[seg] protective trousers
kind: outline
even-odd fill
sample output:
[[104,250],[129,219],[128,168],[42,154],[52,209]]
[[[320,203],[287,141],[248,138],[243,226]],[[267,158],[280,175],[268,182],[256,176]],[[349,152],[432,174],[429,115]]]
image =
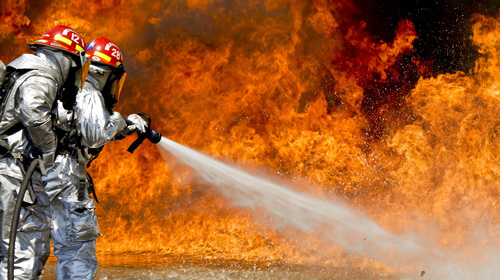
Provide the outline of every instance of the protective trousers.
[[79,179],[78,174],[78,160],[68,155],[57,155],[54,166],[48,170],[47,178],[43,178],[46,183],[46,190],[49,196],[50,202],[50,208],[52,216],[52,230],[50,234],[54,247],[54,254],[57,258],[56,269],[56,277],[58,280],[75,279],[83,279],[88,280],[93,279],[97,276],[96,239],[100,234],[97,219],[95,212],[95,203],[86,190],[83,200],[79,201],[78,198]]
[[[21,209],[15,244],[14,269],[14,278],[26,280],[29,279],[36,279],[41,275],[44,265],[50,254],[50,235],[49,200],[42,183],[40,173],[35,171],[31,181],[36,197],[36,201],[32,204],[28,203],[24,203]],[[13,213],[19,189],[22,183],[21,163],[17,159],[11,158],[0,158],[0,198],[1,246],[0,279],[7,279],[8,250]]]

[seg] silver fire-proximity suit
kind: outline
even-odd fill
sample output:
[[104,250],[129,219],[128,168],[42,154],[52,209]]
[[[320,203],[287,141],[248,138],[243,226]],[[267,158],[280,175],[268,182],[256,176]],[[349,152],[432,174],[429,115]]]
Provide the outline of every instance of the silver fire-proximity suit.
[[6,73],[6,68],[3,62],[0,59],[0,86],[1,86],[5,77]]
[[[27,160],[35,154],[35,150],[42,154],[45,166],[51,166],[54,160],[54,155],[56,148],[56,136],[52,128],[51,109],[57,97],[57,93],[67,77],[72,64],[72,60],[59,51],[52,51],[41,47],[33,54],[24,54],[8,65],[24,73],[18,78],[11,91],[5,96],[2,114],[0,118],[0,142],[7,152],[0,156],[0,198],[1,246],[0,279],[7,279],[7,261],[10,229],[17,192],[22,182]],[[41,180],[41,175],[37,170],[33,175],[31,182],[36,200],[27,193],[23,199],[26,203],[21,209],[17,235],[15,243],[14,274],[15,279],[36,279],[41,273],[44,265],[50,253],[50,222],[49,201]]]
[[[48,169],[48,175],[46,181],[46,191],[49,197],[52,216],[52,227],[51,236],[54,247],[54,255],[58,258],[56,266],[56,279],[94,279],[97,273],[96,238],[101,236],[95,211],[96,205],[86,190],[83,200],[78,199],[81,160],[79,161],[77,149],[63,147],[58,149],[58,154],[52,168]],[[98,67],[91,65],[84,88],[77,96],[76,108],[74,112],[65,110],[60,104],[58,112],[58,128],[68,134],[78,135],[77,141],[84,157],[88,160],[87,148],[98,148],[110,141],[126,136],[139,129],[145,130],[145,123],[139,116],[132,114],[125,119],[117,112],[110,113],[106,108],[101,92],[106,82],[107,74]]]

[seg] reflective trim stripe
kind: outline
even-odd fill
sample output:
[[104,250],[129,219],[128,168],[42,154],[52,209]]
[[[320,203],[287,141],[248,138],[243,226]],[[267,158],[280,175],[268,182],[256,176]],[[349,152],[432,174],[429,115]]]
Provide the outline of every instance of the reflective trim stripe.
[[77,47],[75,47],[78,52],[79,52],[84,49],[78,45],[75,46]]
[[98,51],[95,51],[94,54],[95,55],[107,61],[108,62],[112,61],[111,60],[111,57],[110,57],[107,55]]
[[66,38],[59,35],[54,36],[54,39],[60,41],[61,41],[70,46],[72,45],[73,41],[70,41],[72,40]]

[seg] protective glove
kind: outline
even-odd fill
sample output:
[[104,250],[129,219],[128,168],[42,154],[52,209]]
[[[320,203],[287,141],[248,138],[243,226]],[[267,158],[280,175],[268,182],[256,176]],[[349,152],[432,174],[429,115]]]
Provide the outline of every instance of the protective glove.
[[64,125],[69,122],[72,121],[73,117],[73,111],[71,110],[67,110],[62,106],[64,106],[62,102],[59,99],[57,102],[57,107],[58,125],[60,126]]
[[141,134],[142,134],[146,133],[146,129],[148,126],[147,122],[141,117],[136,114],[132,114],[128,116],[125,119],[127,123],[127,129],[131,131],[131,132],[136,131]]

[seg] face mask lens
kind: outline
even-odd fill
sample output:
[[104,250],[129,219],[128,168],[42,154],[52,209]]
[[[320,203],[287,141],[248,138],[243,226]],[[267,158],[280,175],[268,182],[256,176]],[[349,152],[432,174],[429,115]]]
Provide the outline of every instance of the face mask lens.
[[112,98],[116,100],[117,102],[119,99],[119,98],[124,82],[126,78],[126,73],[123,73],[120,78],[112,82],[111,93]]
[[80,91],[83,87],[89,70],[90,64],[90,60],[88,60],[83,49],[79,52],[79,56],[81,68],[76,72],[75,83],[75,85]]
[[83,62],[82,66],[76,73],[75,82],[75,86],[80,90],[83,88],[88,72],[90,66],[90,62],[89,60],[85,60],[85,62],[81,61]]

